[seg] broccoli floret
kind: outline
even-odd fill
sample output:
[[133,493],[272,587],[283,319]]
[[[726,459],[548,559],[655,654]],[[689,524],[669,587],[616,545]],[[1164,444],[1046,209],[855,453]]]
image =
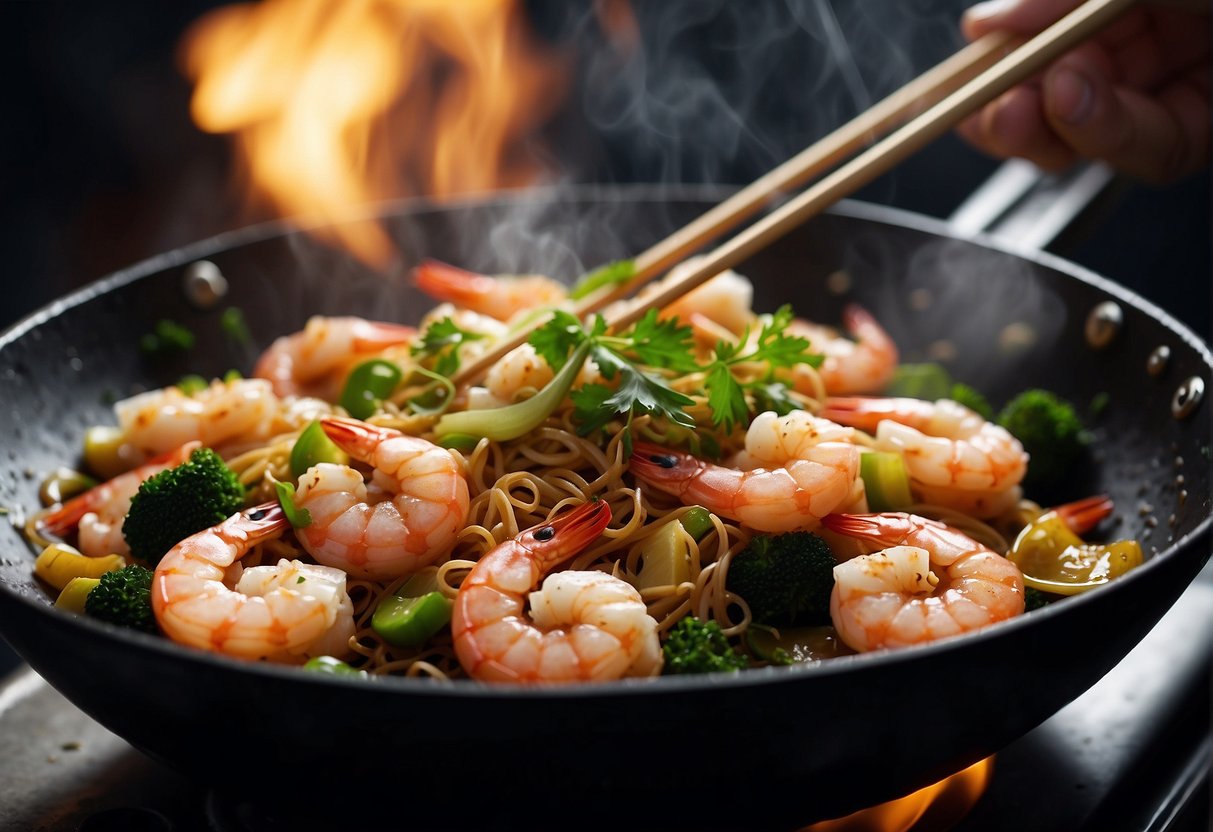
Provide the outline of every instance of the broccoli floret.
[[154,572],[140,565],[129,565],[121,569],[104,573],[100,578],[100,583],[89,592],[85,602],[85,611],[89,615],[114,624],[151,633],[158,632],[151,604],[150,589]]
[[1033,587],[1025,587],[1024,593],[1025,605],[1025,613],[1048,605],[1052,599],[1050,595]]
[[727,589],[745,599],[756,622],[778,626],[829,624],[829,598],[834,585],[833,570],[837,562],[828,545],[821,537],[809,532],[799,531],[776,535],[758,535],[730,562],[727,579]]
[[1040,493],[1051,495],[1073,475],[1073,469],[1085,453],[1089,438],[1073,406],[1049,391],[1041,389],[1030,389],[1019,394],[1006,405],[997,421],[1022,443],[1030,457],[1023,485],[1028,494]]
[[155,565],[169,549],[188,536],[218,523],[240,510],[244,505],[245,490],[234,473],[212,449],[200,448],[192,453],[188,461],[174,468],[167,469],[143,482],[133,499],[122,530],[134,559]]
[[703,621],[692,616],[686,616],[671,629],[663,647],[665,661],[664,672],[671,674],[691,674],[739,670],[748,666],[748,658],[732,647],[715,621]]

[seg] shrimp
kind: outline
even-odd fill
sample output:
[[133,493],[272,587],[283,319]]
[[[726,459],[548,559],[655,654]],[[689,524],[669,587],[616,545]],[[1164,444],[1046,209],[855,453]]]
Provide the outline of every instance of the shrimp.
[[292,395],[309,396],[330,400],[338,397],[344,379],[355,364],[390,347],[411,343],[416,336],[416,329],[410,326],[365,320],[357,317],[334,317],[312,316],[301,331],[276,339],[260,356],[252,372],[255,377],[269,380],[276,395],[283,397]]
[[[542,390],[556,374],[530,343],[524,343],[505,355],[486,371],[483,388],[470,388],[468,398],[468,409],[478,409],[501,406],[515,402],[521,392]],[[587,357],[574,382],[574,388],[588,384],[605,382],[596,362]]]
[[123,524],[132,499],[144,481],[164,470],[175,467],[187,461],[194,450],[202,446],[200,442],[191,441],[132,470],[106,481],[71,499],[42,519],[38,528],[61,537],[75,528],[78,532],[78,549],[90,557],[100,557],[110,554],[128,555],[130,550],[122,533]]
[[[843,310],[843,325],[852,338],[845,337],[832,328],[799,319],[794,320],[786,330],[788,334],[806,337],[812,350],[823,355],[824,360],[816,372],[829,395],[845,395],[876,392],[884,388],[892,377],[900,358],[895,343],[873,316],[857,305],[851,303]],[[797,391],[811,395],[817,392],[814,382],[801,364],[791,370],[790,381]]]
[[190,396],[175,386],[149,391],[115,403],[114,409],[126,443],[146,454],[160,454],[195,439],[212,448],[227,442],[264,439],[274,416],[277,400],[268,381],[261,379],[234,379],[229,381],[215,380],[206,388]]
[[520,312],[543,306],[558,306],[564,302],[568,293],[566,287],[557,281],[542,275],[501,275],[493,277],[478,274],[433,260],[426,260],[413,270],[414,279],[421,290],[433,297],[453,302],[462,307],[506,322]]
[[[256,567],[241,571],[238,562],[256,543],[277,537],[291,526],[278,503],[267,503],[239,513],[176,544],[155,568],[151,591],[152,608],[159,627],[172,641],[244,659],[295,662],[317,655],[345,656],[349,651],[348,642],[354,631],[353,606],[346,589],[346,576],[341,570],[283,559],[275,566]],[[241,574],[233,589],[229,585],[235,574]]]
[[822,522],[830,531],[891,547],[875,553],[852,558],[834,567],[835,585],[831,597],[831,618],[843,642],[858,651],[909,646],[959,634],[1024,613],[1024,585],[1022,573],[1014,563],[943,523],[906,513],[892,512],[866,515],[830,514]]
[[644,483],[678,497],[685,504],[699,504],[763,533],[815,528],[821,519],[853,497],[853,485],[858,477],[860,450],[849,441],[851,430],[798,410],[780,418],[770,411],[756,417],[746,434],[745,448],[733,461],[735,468],[718,466],[681,452],[646,443],[636,443],[628,467]]
[[875,433],[877,450],[900,453],[905,461],[913,493],[922,501],[949,506],[981,518],[997,516],[1015,504],[1023,493],[1019,485],[1025,475],[1028,457],[1021,444],[1004,428],[984,420],[976,413],[956,402],[944,399],[933,403],[910,398],[829,398],[821,416]]
[[[603,572],[560,571],[547,577],[539,591],[532,591],[547,573],[592,542],[610,522],[611,512],[606,502],[592,502],[522,532],[486,553],[461,583],[452,612],[452,631],[456,653],[466,673],[482,681],[529,683],[613,680],[625,676],[653,676],[659,672],[663,661],[655,620],[649,615],[638,591],[625,581]],[[529,621],[524,611],[529,600],[531,613]]]
[[[714,276],[701,285],[675,300],[662,310],[662,317],[678,317],[683,321],[689,323],[698,331],[694,321],[701,318],[735,335],[739,334],[756,319],[752,310],[753,284],[749,279],[732,270],[726,270]],[[691,258],[673,269],[654,289],[658,290],[668,283],[679,279],[697,266],[701,258]]]
[[452,452],[425,440],[347,418],[326,417],[319,420],[325,433],[353,458],[370,464],[374,470],[370,492],[360,473],[346,466],[327,463],[316,464],[301,476],[294,504],[310,513],[311,523],[295,531],[302,545],[318,561],[360,577],[388,579],[410,574],[447,553],[466,521],[469,509],[469,487],[461,463]]

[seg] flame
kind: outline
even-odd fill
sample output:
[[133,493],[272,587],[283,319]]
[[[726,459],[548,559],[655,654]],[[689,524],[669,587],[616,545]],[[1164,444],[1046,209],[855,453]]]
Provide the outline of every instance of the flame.
[[[237,159],[245,179],[245,196],[254,215],[265,206],[283,216],[305,216],[323,222],[341,219],[353,205],[417,194],[437,197],[533,183],[544,171],[530,147],[536,133],[556,108],[564,92],[564,60],[535,41],[516,0],[268,0],[219,8],[197,20],[182,38],[181,57],[186,74],[195,84],[190,108],[196,125],[207,132],[235,134]],[[365,222],[330,226],[327,231],[369,265],[384,266],[395,251],[381,225]]]
[[915,825],[924,820],[923,829],[947,829],[959,821],[975,804],[985,790],[991,777],[994,757],[990,757],[936,783],[932,784],[904,797],[861,810],[841,818],[819,822],[805,828],[800,832],[910,832],[919,828]]

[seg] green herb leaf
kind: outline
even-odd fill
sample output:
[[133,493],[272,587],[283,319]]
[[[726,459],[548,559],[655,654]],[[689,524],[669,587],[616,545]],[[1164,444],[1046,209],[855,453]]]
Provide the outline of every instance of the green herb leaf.
[[466,330],[458,326],[451,317],[446,317],[432,323],[423,331],[410,351],[413,356],[433,359],[433,371],[447,377],[453,376],[460,366],[458,351],[463,345],[485,338],[484,334]]
[[743,423],[748,419],[749,410],[742,385],[734,377],[727,364],[722,361],[717,361],[712,366],[705,381],[713,423],[722,427],[726,433],[731,432],[735,424]]
[[153,357],[165,357],[186,352],[194,346],[196,338],[192,331],[181,325],[166,319],[161,319],[155,326],[152,332],[145,334],[140,340],[140,348],[146,354]]
[[651,308],[627,335],[628,344],[626,352],[641,364],[685,372],[697,371],[699,364],[694,360],[691,327],[678,324],[676,319],[658,320],[658,310]]
[[206,379],[199,375],[193,374],[182,377],[175,385],[185,396],[191,397],[207,389],[209,385]]
[[225,336],[232,344],[242,347],[249,346],[252,341],[251,334],[244,317],[242,310],[236,307],[228,307],[223,312],[220,319],[220,327]]
[[570,290],[569,297],[574,300],[583,298],[603,288],[622,284],[630,280],[635,273],[634,260],[624,260],[614,261],[591,271],[578,280]]
[[530,334],[528,341],[540,357],[544,359],[554,372],[558,372],[565,362],[570,352],[586,339],[587,335],[576,317],[565,311],[558,310],[553,313],[553,318]]

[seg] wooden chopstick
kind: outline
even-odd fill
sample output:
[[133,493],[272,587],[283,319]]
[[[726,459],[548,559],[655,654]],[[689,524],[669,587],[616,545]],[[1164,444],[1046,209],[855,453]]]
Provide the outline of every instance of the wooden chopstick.
[[748,228],[710,252],[679,280],[642,299],[634,299],[623,311],[607,318],[612,329],[621,329],[640,319],[648,308],[662,308],[719,273],[737,265],[838,200],[880,176],[1004,92],[1044,69],[1047,65],[1114,20],[1138,0],[1089,0],[917,117]]
[[[655,277],[706,242],[742,222],[786,189],[802,184],[923,106],[929,107],[904,126],[709,254],[692,270],[656,294],[634,301],[607,321],[616,330],[640,319],[647,308],[665,306],[725,269],[731,268],[843,197],[881,175],[1001,93],[1024,80],[1118,16],[1137,0],[1089,0],[1004,58],[1003,54],[1018,40],[1010,34],[995,32],[987,35],[915,79],[867,111],[638,256],[633,277],[621,287],[586,300],[573,310],[580,316],[619,298]],[[526,341],[531,331],[544,323],[548,316],[541,316],[530,325],[514,332],[472,363],[463,366],[451,380],[461,387],[480,378],[496,361]]]

